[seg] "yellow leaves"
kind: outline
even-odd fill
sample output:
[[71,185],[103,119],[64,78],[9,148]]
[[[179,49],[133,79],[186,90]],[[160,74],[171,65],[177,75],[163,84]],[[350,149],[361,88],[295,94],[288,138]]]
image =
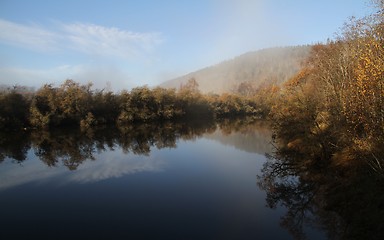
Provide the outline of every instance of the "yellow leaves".
[[285,83],[285,86],[288,87],[293,87],[297,86],[307,80],[308,76],[311,74],[312,70],[307,67],[304,67],[293,77]]
[[375,96],[380,95],[380,84],[383,80],[384,74],[384,59],[381,57],[384,56],[384,47],[379,43],[377,39],[371,37],[367,37],[362,39],[357,47],[357,54],[358,58],[357,65],[355,68],[357,94],[361,95],[362,98],[375,98]]
[[[376,32],[375,22],[364,21],[353,22],[346,26],[346,32],[338,41],[330,42],[326,45],[317,45],[313,47],[311,55],[304,68],[295,76],[286,83],[280,97],[272,106],[271,113],[277,138],[286,144],[284,149],[297,153],[301,153],[301,145],[304,143],[308,145],[313,141],[313,146],[320,146],[318,152],[329,162],[329,157],[334,166],[360,167],[370,161],[374,169],[384,165],[382,147],[384,132],[384,32]],[[317,150],[309,151],[311,158],[315,154]]]

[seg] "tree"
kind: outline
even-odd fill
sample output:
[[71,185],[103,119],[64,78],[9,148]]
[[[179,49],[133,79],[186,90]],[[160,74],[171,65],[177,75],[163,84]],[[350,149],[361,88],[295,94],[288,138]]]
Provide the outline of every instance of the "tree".
[[299,73],[288,82],[280,93],[280,99],[273,104],[271,115],[275,122],[275,128],[277,135],[284,140],[285,144],[295,146],[298,141],[307,142],[314,140],[318,142],[319,149],[314,149],[312,153],[321,152],[323,161],[331,160],[338,165],[356,165],[363,166],[367,163],[374,171],[384,174],[384,153],[382,146],[384,138],[384,34],[383,1],[378,1],[380,8],[378,12],[361,19],[353,19],[345,25],[344,32],[334,41],[330,41],[326,44],[318,44],[313,47],[310,56]]
[[30,120],[29,118],[30,124],[34,127],[43,128],[47,127],[55,121],[58,109],[58,104],[57,89],[53,88],[52,85],[45,84],[43,87],[38,90],[33,98],[30,110]]
[[0,93],[0,128],[6,129],[17,128],[21,127],[26,126],[28,117],[28,110],[30,103],[24,96],[19,93],[18,94],[15,89],[8,93]]
[[87,117],[87,115],[90,110],[90,106],[92,95],[91,88],[92,84],[85,85],[81,85],[77,83],[72,80],[66,80],[59,89],[58,94],[58,98],[60,99],[59,104],[60,116],[60,121],[64,123],[75,124],[79,124],[81,120]]

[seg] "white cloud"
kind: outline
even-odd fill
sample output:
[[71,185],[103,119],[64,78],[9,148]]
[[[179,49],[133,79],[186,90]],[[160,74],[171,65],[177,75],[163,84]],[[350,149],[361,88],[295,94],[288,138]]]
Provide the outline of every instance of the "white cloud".
[[[42,26],[34,24],[20,24],[0,19],[0,44],[15,46],[22,49],[28,49],[37,52],[33,58],[40,67],[18,66],[12,66],[4,59],[0,65],[0,83],[10,85],[22,85],[39,87],[46,83],[60,84],[66,79],[72,79],[78,82],[85,83],[90,81],[94,83],[95,88],[104,88],[109,83],[114,90],[128,89],[143,82],[148,80],[143,73],[137,73],[157,60],[154,51],[163,41],[162,34],[154,32],[136,32],[128,31],[114,27],[108,27],[91,24],[79,23],[67,24],[53,21],[53,26]],[[48,63],[49,68],[44,65],[51,58],[57,62],[56,67],[52,61]],[[12,59],[23,58],[24,55],[14,55]],[[79,65],[80,60],[84,61]]]
[[[7,161],[2,164],[0,170],[1,181],[0,182],[0,191],[13,187],[32,182],[51,182],[51,179],[60,178],[60,184],[96,182],[112,178],[118,178],[127,175],[143,172],[162,172],[166,167],[168,162],[161,158],[154,156],[146,157],[148,156],[127,155],[122,153],[122,151],[116,150],[102,153],[96,156],[96,160],[92,161],[88,160],[82,163],[76,171],[69,171],[66,167],[58,165],[57,167],[49,167],[45,165],[33,156],[29,156],[33,158],[23,162],[21,166]],[[33,153],[31,149],[29,153]]]
[[161,33],[138,33],[121,30],[117,28],[108,28],[101,26],[90,24],[85,24],[77,23],[75,24],[62,25],[67,37],[70,42],[70,47],[78,51],[90,54],[94,54],[104,56],[115,56],[124,58],[139,57],[144,53],[149,53],[158,45],[162,42]]
[[112,178],[118,178],[125,175],[133,174],[141,172],[160,172],[164,169],[167,164],[167,162],[163,159],[155,157],[137,156],[130,156],[129,158],[125,155],[120,152],[107,152],[109,153],[99,155],[97,161],[88,161],[83,164],[75,171],[70,175],[66,181],[71,182],[77,182],[81,183],[94,182]]
[[54,31],[44,27],[32,24],[20,24],[0,19],[0,42],[6,44],[34,50],[41,52],[50,52],[58,50],[66,51],[70,50],[91,55],[95,55],[124,58],[128,58],[145,57],[152,52],[153,49],[162,43],[163,39],[160,33],[152,32],[132,32],[113,27],[107,27],[91,24],[78,23],[70,24],[65,24],[57,23]]
[[11,45],[35,50],[40,51],[49,51],[56,50],[58,46],[59,39],[59,35],[55,33],[36,25],[24,25],[15,23],[0,19],[0,42]]

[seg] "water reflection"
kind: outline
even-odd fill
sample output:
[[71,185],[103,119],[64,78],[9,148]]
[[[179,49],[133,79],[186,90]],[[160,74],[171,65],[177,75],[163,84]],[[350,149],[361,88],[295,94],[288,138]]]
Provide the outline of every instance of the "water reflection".
[[152,147],[160,148],[175,148],[178,139],[192,139],[205,133],[215,131],[216,126],[213,122],[201,124],[183,123],[160,123],[155,125],[151,124],[132,125],[118,128],[106,128],[89,130],[84,132],[78,130],[68,129],[45,131],[35,131],[28,133],[24,132],[20,133],[2,133],[0,145],[1,159],[2,163],[7,158],[15,162],[20,163],[26,160],[28,151],[32,149],[37,157],[48,166],[53,167],[61,163],[70,170],[76,170],[85,160],[94,160],[96,154],[106,151],[113,151],[117,147],[122,149],[124,153],[132,153],[136,155],[143,155],[148,156]]
[[227,119],[219,122],[219,127],[221,131],[215,131],[215,132],[205,136],[206,138],[215,140],[225,145],[233,146],[238,149],[248,152],[262,154],[269,153],[273,151],[273,146],[270,141],[265,141],[265,139],[270,139],[272,134],[269,126],[267,122],[262,121],[250,122],[249,120],[245,119],[235,121],[231,121]]
[[367,169],[341,168],[322,161],[316,155],[304,154],[303,145],[300,152],[287,148],[279,148],[275,154],[268,156],[270,160],[265,163],[258,181],[259,186],[268,193],[266,199],[268,207],[275,208],[280,205],[286,207],[288,211],[281,219],[281,225],[285,228],[297,239],[313,239],[308,229],[319,229],[325,232],[327,239],[384,239],[384,222],[382,221],[384,214],[384,179],[380,176],[370,173]]
[[[70,170],[76,170],[85,160],[95,160],[95,154],[99,154],[105,151],[112,151],[117,148],[121,148],[125,154],[132,153],[136,155],[150,156],[151,148],[156,147],[157,149],[168,148],[176,148],[178,140],[193,140],[205,134],[209,138],[221,141],[223,135],[229,136],[232,133],[238,133],[242,136],[249,134],[250,141],[238,140],[236,142],[236,137],[226,144],[233,145],[243,150],[247,149],[262,154],[269,151],[268,142],[256,140],[268,138],[270,133],[265,130],[265,125],[252,119],[239,119],[230,121],[226,120],[215,122],[188,122],[176,123],[164,122],[156,124],[139,124],[116,128],[108,128],[90,129],[84,132],[79,130],[65,129],[46,131],[38,131],[15,133],[2,133],[0,144],[0,163],[6,159],[10,159],[15,162],[20,163],[26,160],[28,151],[32,149],[37,157],[48,166],[52,167],[61,164],[65,166]],[[260,148],[254,145],[261,142]]]
[[[209,139],[226,143],[240,149],[249,149],[250,143],[255,145],[253,152],[265,153],[265,148],[257,146],[264,146],[268,144],[265,139],[269,138],[269,131],[263,132],[265,125],[253,119],[241,119],[232,121],[202,122],[186,122],[174,123],[166,122],[155,124],[130,125],[125,127],[90,129],[85,132],[80,130],[66,129],[51,131],[39,131],[16,133],[5,135],[0,143],[1,160],[0,169],[1,178],[0,189],[4,189],[29,182],[65,175],[68,170],[73,172],[65,177],[66,182],[92,182],[138,172],[151,172],[162,171],[167,164],[165,160],[151,155],[152,149],[176,148],[179,141],[187,141],[194,140],[203,136]],[[17,163],[25,168],[15,165],[11,171],[5,162],[9,164]],[[42,168],[41,163],[51,169]],[[242,134],[246,139],[241,140]]]
[[[16,160],[12,158],[16,152],[5,145],[0,145],[5,160],[0,164],[0,205],[2,216],[0,223],[3,227],[0,238],[19,239],[29,238],[37,236],[41,239],[53,239],[59,236],[64,239],[73,238],[134,239],[287,239],[288,235],[277,223],[280,215],[264,207],[264,193],[255,186],[255,178],[265,160],[264,152],[256,153],[270,138],[268,131],[263,132],[263,123],[247,120],[195,123],[185,123],[129,126],[118,129],[96,129],[86,132],[76,131],[26,132],[22,138],[15,139],[13,149],[19,149],[23,156]],[[16,230],[12,229],[19,226],[20,219],[28,223]],[[254,143],[255,149],[246,151],[240,149],[249,149],[250,142]],[[81,228],[62,228],[70,223]],[[240,134],[244,136],[244,140],[239,139]]]
[[1,132],[0,130],[0,163],[4,161],[7,158],[11,159],[16,162],[19,163],[25,160],[26,159],[26,155],[29,149],[30,149],[30,145],[29,136],[25,132],[17,133]]

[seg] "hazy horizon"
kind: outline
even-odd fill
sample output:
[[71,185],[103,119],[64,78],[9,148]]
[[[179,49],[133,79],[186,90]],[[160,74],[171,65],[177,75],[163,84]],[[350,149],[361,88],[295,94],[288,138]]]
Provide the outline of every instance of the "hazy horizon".
[[69,1],[61,2],[2,0],[0,4],[0,52],[2,56],[0,60],[0,84],[13,85],[24,85],[38,88],[45,83],[61,84],[66,78],[82,83],[93,82],[97,89],[110,85],[114,91],[144,85],[155,86],[165,81],[232,58],[247,52],[273,47],[302,45],[323,42],[335,35],[350,16],[362,17],[371,10],[367,3],[358,0],[348,1],[344,0],[315,2],[301,0],[289,1],[276,0],[242,1],[225,0],[199,1],[108,1]]

